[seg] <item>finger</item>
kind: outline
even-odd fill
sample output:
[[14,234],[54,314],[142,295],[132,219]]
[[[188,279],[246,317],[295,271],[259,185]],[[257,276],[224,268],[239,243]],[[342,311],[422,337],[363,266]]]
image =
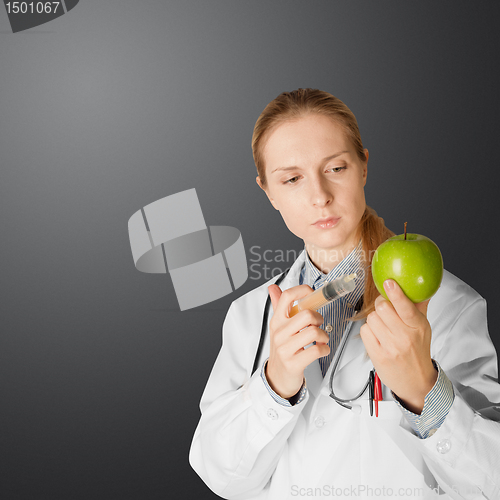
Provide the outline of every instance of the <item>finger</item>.
[[407,326],[402,320],[399,316],[394,307],[392,303],[380,295],[375,301],[375,310],[381,320],[392,333],[399,331]]
[[398,284],[393,280],[386,280],[384,283],[384,288],[391,303],[398,315],[405,324],[411,327],[417,327],[421,321],[421,314],[413,302],[408,299]]
[[415,304],[416,308],[427,318],[427,312],[429,303],[431,299],[427,299],[429,300],[419,303]]
[[377,305],[385,301],[390,302],[385,299],[382,295],[378,295],[374,302],[375,310],[377,307]]
[[285,317],[288,318],[288,313],[290,312],[293,302],[300,299],[309,294],[313,291],[311,287],[307,285],[299,285],[286,290],[281,294],[279,299],[275,313],[281,317]]
[[[325,321],[322,315],[316,311],[308,310],[301,311],[290,319],[285,317],[283,318],[276,317],[275,325],[277,332],[275,335],[275,341],[279,344],[289,342],[289,338],[297,335],[308,327],[311,326],[318,327]],[[310,342],[307,342],[301,346],[298,346],[296,350],[301,347]]]
[[326,344],[315,344],[306,349],[300,350],[296,355],[296,361],[302,366],[306,367],[315,360],[328,355],[330,352],[330,347]]
[[271,284],[268,288],[269,295],[271,300],[273,311],[274,312],[275,312],[278,304],[279,299],[281,296],[282,292],[279,286],[275,284]]
[[366,322],[370,328],[371,333],[375,336],[379,343],[383,347],[392,342],[393,333],[391,331],[380,317],[376,311],[369,314],[366,320]]
[[360,328],[360,335],[364,345],[368,354],[372,360],[376,358],[376,354],[381,351],[382,348],[380,343],[376,337],[373,333],[369,325],[366,323]]
[[289,344],[290,354],[294,354],[298,352],[313,342],[321,344],[328,344],[330,339],[328,334],[323,330],[315,326],[309,326],[295,335],[290,339]]
[[289,326],[293,331],[295,333],[310,325],[319,326],[324,322],[324,318],[319,312],[312,310],[306,309],[301,311],[291,318],[289,322]]

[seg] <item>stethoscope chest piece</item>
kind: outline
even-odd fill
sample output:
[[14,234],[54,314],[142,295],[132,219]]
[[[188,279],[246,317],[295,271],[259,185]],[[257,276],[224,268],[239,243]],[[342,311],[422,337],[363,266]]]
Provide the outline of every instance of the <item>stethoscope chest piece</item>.
[[353,404],[351,408],[352,412],[358,415],[362,413],[362,406],[361,406],[357,404]]

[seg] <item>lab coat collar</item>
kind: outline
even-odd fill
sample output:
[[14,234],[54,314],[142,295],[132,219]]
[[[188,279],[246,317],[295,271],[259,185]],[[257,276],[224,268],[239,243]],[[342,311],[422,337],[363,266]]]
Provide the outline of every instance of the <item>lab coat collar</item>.
[[302,268],[305,263],[306,255],[306,251],[304,248],[290,268],[287,274],[283,280],[280,285],[281,290],[283,291],[288,289],[299,284],[299,279]]

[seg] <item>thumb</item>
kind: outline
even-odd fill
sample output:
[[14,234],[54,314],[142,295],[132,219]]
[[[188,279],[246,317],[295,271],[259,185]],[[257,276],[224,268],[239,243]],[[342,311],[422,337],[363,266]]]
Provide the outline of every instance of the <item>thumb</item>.
[[427,313],[428,305],[430,301],[430,299],[427,300],[419,303],[417,303],[415,304],[416,308],[426,317],[427,317]]
[[273,284],[268,287],[268,289],[269,295],[271,299],[273,310],[273,312],[275,312],[278,304],[278,302],[281,296],[282,292],[279,286],[274,284]]

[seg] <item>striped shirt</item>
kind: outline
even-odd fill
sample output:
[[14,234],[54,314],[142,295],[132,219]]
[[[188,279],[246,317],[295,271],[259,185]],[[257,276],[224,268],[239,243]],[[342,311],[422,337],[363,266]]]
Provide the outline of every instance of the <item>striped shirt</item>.
[[[453,386],[437,362],[432,360],[438,374],[436,383],[426,396],[422,413],[418,415],[405,408],[397,396],[391,391],[396,403],[402,410],[408,422],[417,435],[421,438],[426,438],[432,435],[439,427],[445,419],[452,405],[454,398]],[[357,279],[355,289],[341,298],[327,304],[318,310],[325,320],[320,327],[329,334],[330,354],[318,359],[322,374],[325,375],[332,360],[348,323],[354,312],[355,306],[364,293],[364,283],[363,279]],[[363,276],[362,260],[362,243],[360,239],[359,245],[327,274],[321,272],[312,262],[305,248],[305,262],[299,277],[299,284],[308,284],[314,291],[328,282],[355,271],[359,276]],[[297,394],[291,398],[287,399],[282,398],[272,390],[267,381],[265,374],[265,369],[268,359],[262,364],[261,377],[272,398],[283,406],[291,406],[300,403],[305,397],[307,390],[306,379]]]

